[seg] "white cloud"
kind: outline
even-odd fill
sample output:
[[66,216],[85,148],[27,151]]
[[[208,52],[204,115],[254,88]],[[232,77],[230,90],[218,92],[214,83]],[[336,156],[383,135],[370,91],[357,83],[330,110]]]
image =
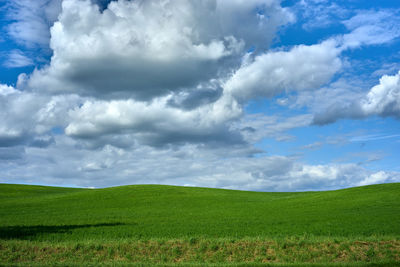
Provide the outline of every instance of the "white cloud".
[[[398,174],[386,172],[376,173],[354,164],[337,164],[313,165],[302,163],[296,158],[273,155],[265,156],[265,151],[255,148],[254,144],[267,137],[282,141],[294,138],[286,133],[293,128],[308,126],[312,121],[312,115],[306,114],[284,118],[278,115],[244,114],[245,106],[248,101],[262,97],[271,97],[290,91],[302,92],[297,103],[298,107],[327,97],[329,101],[319,104],[321,108],[340,99],[349,104],[359,92],[337,98],[346,89],[329,91],[329,88],[312,92],[330,81],[342,66],[337,38],[312,45],[300,45],[284,50],[267,51],[278,28],[294,20],[293,15],[276,0],[237,0],[113,1],[64,0],[60,14],[60,1],[36,1],[18,0],[12,6],[15,11],[9,15],[16,20],[9,28],[9,34],[22,45],[46,47],[49,41],[54,54],[49,65],[29,75],[21,75],[16,88],[0,84],[0,167],[2,171],[1,182],[38,182],[59,185],[104,186],[139,183],[157,183],[255,190],[282,191],[317,189],[333,189],[357,185],[364,183],[399,181]],[[386,76],[358,104],[359,110],[351,116],[364,116],[368,114],[391,115],[398,114],[398,77]],[[348,21],[348,28],[356,34],[363,25]],[[290,97],[281,99],[280,104],[290,106]],[[59,19],[52,28],[51,35],[47,31],[59,14]],[[362,44],[373,44],[369,41],[363,39]],[[335,112],[334,119],[342,113]],[[343,39],[350,40],[347,34]],[[100,9],[95,3],[101,3]]]
[[[361,186],[373,184],[383,183],[389,179],[391,175],[392,174],[382,171],[378,171],[380,172],[373,173],[368,176],[363,180],[358,183],[359,186]],[[399,174],[397,173],[393,174],[398,177],[399,177]]]
[[[117,141],[117,136],[130,135],[131,142],[156,146],[174,143],[241,143],[255,139],[255,133],[252,137],[231,125],[243,115],[243,106],[248,100],[262,96],[270,97],[283,91],[315,89],[328,81],[341,65],[335,40],[330,40],[311,46],[299,45],[287,51],[263,52],[273,38],[277,27],[293,20],[291,13],[280,7],[278,1],[259,0],[226,2],[222,1],[112,1],[103,11],[89,1],[65,0],[62,4],[62,12],[51,30],[51,47],[54,51],[50,65],[33,73],[30,77],[21,75],[17,86],[36,92],[76,93],[94,98],[80,101],[84,104],[67,112],[65,133],[71,137],[90,140],[93,147],[103,146],[109,142],[116,145],[128,144],[124,141]],[[283,121],[281,130],[269,132],[273,128],[257,130],[258,140],[263,135],[282,140],[292,138],[282,133],[287,129],[306,125],[311,117],[303,118],[290,122],[288,127]],[[47,129],[51,119],[46,117],[35,127]],[[251,56],[243,51],[253,46],[257,47]]]
[[350,139],[349,141],[354,142],[363,142],[370,141],[387,139],[396,138],[400,137],[400,135],[398,134],[393,135],[377,134],[373,134],[371,135],[367,135],[357,136]]
[[18,93],[18,92],[14,87],[2,84],[0,84],[0,96],[6,96],[11,94]]
[[[285,90],[308,90],[318,88],[321,84],[326,83],[339,68],[340,63],[334,41],[328,41],[313,46],[298,46],[287,52],[269,52],[256,57],[253,62],[248,62],[238,69],[226,83],[221,85],[222,94],[216,93],[218,89],[211,89],[197,88],[186,93],[181,92],[163,97],[159,97],[150,102],[143,102],[134,100],[90,101],[70,112],[70,122],[65,132],[69,135],[78,138],[86,138],[115,134],[134,134],[135,140],[141,143],[159,145],[164,143],[197,142],[211,142],[226,139],[226,142],[243,142],[242,137],[250,143],[268,136],[281,140],[291,138],[283,133],[291,128],[307,126],[311,120],[311,116],[307,115],[290,118],[284,122],[277,123],[276,118],[272,120],[275,124],[265,128],[265,117],[252,120],[249,115],[243,119],[241,123],[235,123],[242,116],[243,104],[249,100],[261,96],[270,97]],[[193,104],[192,93],[196,98],[201,97],[202,92],[211,92],[211,96],[206,96],[206,101],[201,101],[197,104]],[[244,130],[249,128],[258,129],[253,132]],[[191,108],[185,106],[185,101],[189,101]]]
[[[116,97],[127,96],[139,99],[148,99],[186,88],[195,86],[216,77],[220,73],[226,72],[239,63],[242,53],[248,48],[255,45],[265,49],[273,38],[277,27],[290,21],[290,13],[279,6],[279,2],[266,0],[238,1],[193,1],[123,1],[111,2],[106,9],[100,12],[97,6],[88,1],[66,0],[62,4],[63,8],[58,20],[51,29],[51,47],[54,53],[49,66],[39,71],[34,72],[29,82],[30,87],[55,92],[73,92],[85,95]],[[266,14],[262,17],[256,12],[256,7]]]
[[58,15],[61,9],[61,0],[34,0],[36,1],[28,0],[7,0],[6,4],[7,12],[7,18],[14,22],[8,24],[7,29],[9,35],[17,42],[29,48],[37,46],[48,50],[48,47],[50,36],[49,28],[57,18]]
[[381,78],[379,84],[373,87],[368,93],[365,98],[360,101],[361,109],[365,115],[371,115],[392,116],[400,119],[400,71],[395,75],[391,76],[385,75]]
[[241,138],[237,134],[229,132],[228,123],[240,117],[242,113],[242,109],[235,102],[224,97],[211,104],[201,106],[195,109],[189,110],[181,109],[168,105],[169,97],[155,99],[152,103],[140,102],[131,99],[127,100],[99,101],[87,101],[81,107],[77,107],[69,112],[69,123],[65,130],[67,135],[79,138],[94,138],[106,135],[132,133],[135,141],[151,145],[159,145],[171,143],[190,142],[241,142]]
[[294,138],[286,133],[290,130],[290,129],[305,127],[310,125],[312,121],[313,117],[311,114],[300,115],[289,117],[269,116],[262,114],[246,114],[238,121],[232,124],[232,128],[240,131],[246,141],[252,144],[260,141],[265,138],[273,138],[277,141],[286,141],[291,140]]
[[8,68],[16,68],[29,66],[34,65],[34,64],[33,60],[26,56],[22,51],[18,50],[12,50],[7,56],[7,58],[3,65]]
[[[66,134],[75,138],[86,139],[94,138],[95,148],[109,142],[115,143],[118,136],[129,135],[132,141],[155,146],[172,143],[222,143],[244,143],[242,132],[233,130],[230,124],[242,116],[242,96],[236,91],[248,88],[231,88],[232,83],[241,80],[246,67],[257,68],[256,64],[268,64],[258,71],[258,83],[271,91],[274,84],[264,84],[263,74],[273,80],[283,68],[285,73],[279,78],[282,82],[290,72],[292,79],[276,90],[284,90],[288,86],[297,85],[293,89],[312,89],[329,78],[341,66],[332,41],[313,46],[298,46],[287,52],[262,53],[269,45],[278,26],[293,20],[289,11],[280,7],[278,1],[255,0],[251,1],[188,1],[118,1],[109,3],[108,7],[100,12],[97,6],[88,1],[64,0],[61,14],[51,30],[51,47],[54,52],[50,65],[40,70],[36,70],[31,77],[20,76],[19,87],[40,92],[70,92],[95,97],[69,111],[68,122],[65,130]],[[233,68],[239,67],[245,50],[256,45],[255,55],[262,54],[249,65],[244,65],[230,78]],[[251,98],[272,94],[253,90]],[[291,64],[303,64],[295,73]],[[228,83],[224,86],[223,79],[228,79]],[[278,62],[282,55],[284,62]],[[271,58],[274,62],[266,63]]]
[[384,75],[387,75],[397,73],[400,68],[400,63],[394,62],[392,63],[384,63],[381,67],[381,68],[377,70],[372,73],[372,76],[381,77]]
[[296,46],[288,51],[269,52],[255,56],[254,60],[244,63],[225,84],[225,90],[241,102],[245,102],[256,97],[271,97],[283,92],[295,90],[307,90],[316,89],[328,82],[332,77],[341,67],[341,61],[338,56],[339,51],[334,40],[329,40],[319,44],[308,46],[302,45]]
[[319,141],[306,145],[302,146],[301,149],[307,150],[311,150],[318,149],[324,145],[325,144]]
[[321,107],[319,113],[314,116],[314,123],[321,124],[331,123],[342,118],[351,118],[358,119],[376,115],[378,116],[400,118],[400,71],[395,75],[391,76],[387,75],[382,76],[378,84],[371,88],[368,93],[362,94],[348,95],[347,100],[338,102],[339,98],[330,101],[328,105],[326,102],[322,109]]
[[333,1],[317,0],[300,0],[293,8],[296,12],[298,16],[304,19],[304,22],[302,22],[302,26],[304,30],[310,31],[321,28],[326,28],[334,24],[337,24],[340,20],[349,16],[351,12]]
[[360,11],[357,15],[342,23],[352,32],[343,36],[343,49],[356,48],[362,45],[377,45],[387,43],[392,41],[400,36],[400,14],[398,10],[392,10],[388,9],[388,10],[373,11],[367,10]]
[[29,166],[1,161],[0,166],[3,170],[0,182],[13,182],[15,178],[22,182],[31,182],[41,176],[41,182],[54,185],[69,185],[102,187],[111,185],[136,184],[159,184],[190,185],[248,190],[273,191],[291,191],[331,189],[335,189],[359,185],[372,178],[371,183],[393,182],[400,181],[399,173],[393,172],[378,172],[370,171],[355,164],[338,164],[316,165],[303,164],[294,158],[278,156],[248,157],[244,154],[234,153],[235,147],[231,148],[224,147],[210,149],[197,145],[189,144],[178,147],[152,148],[145,146],[135,146],[127,150],[111,146],[107,146],[97,149],[94,153],[79,146],[77,142],[65,136],[57,136],[54,143],[45,148],[27,147],[24,156],[24,162],[29,162]]
[[24,92],[16,89],[10,86],[0,84],[0,147],[7,147],[23,145],[43,146],[52,142],[52,138],[46,135],[52,128],[57,126],[66,127],[66,118],[65,114],[68,109],[79,103],[79,99],[75,95],[63,96],[48,96],[30,92]]

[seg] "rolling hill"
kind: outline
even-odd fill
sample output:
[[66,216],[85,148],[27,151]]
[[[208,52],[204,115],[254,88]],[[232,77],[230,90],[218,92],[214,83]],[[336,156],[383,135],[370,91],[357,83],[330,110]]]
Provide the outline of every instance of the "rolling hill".
[[[75,248],[76,244],[89,247],[101,244],[141,244],[141,242],[156,242],[156,246],[164,246],[166,242],[181,242],[182,248],[198,250],[201,242],[208,244],[205,252],[218,252],[220,247],[227,247],[229,242],[248,242],[257,247],[268,241],[282,250],[281,243],[296,244],[303,242],[316,245],[348,243],[350,247],[357,242],[367,242],[367,249],[380,247],[381,242],[390,242],[394,254],[400,247],[400,183],[360,187],[334,191],[289,193],[271,193],[157,185],[137,185],[98,189],[80,189],[22,185],[0,184],[0,262],[20,262],[11,259],[8,253],[12,246],[27,249],[34,244],[39,247],[70,246]],[[385,256],[379,260],[397,261],[396,257]],[[286,262],[276,258],[276,252],[272,262]],[[182,253],[177,253],[175,258],[182,259]],[[205,262],[193,259],[188,262]],[[146,262],[146,257],[139,260]],[[160,257],[157,263],[163,262]]]

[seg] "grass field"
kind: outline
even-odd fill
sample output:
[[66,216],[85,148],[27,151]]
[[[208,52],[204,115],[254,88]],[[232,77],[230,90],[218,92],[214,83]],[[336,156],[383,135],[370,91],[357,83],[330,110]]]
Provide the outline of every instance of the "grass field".
[[269,193],[153,185],[126,186],[102,189],[80,189],[0,184],[0,266],[151,266],[155,265],[220,266],[400,266],[400,184],[386,184],[323,192],[283,193]]

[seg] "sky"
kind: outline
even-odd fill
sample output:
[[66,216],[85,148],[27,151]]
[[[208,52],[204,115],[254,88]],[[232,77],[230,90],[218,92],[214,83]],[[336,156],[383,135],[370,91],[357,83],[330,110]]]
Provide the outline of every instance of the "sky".
[[398,0],[365,1],[359,0],[174,0],[0,0],[0,183],[30,184],[98,188],[134,184],[162,184],[262,191],[288,191],[329,190],[380,183],[400,182],[400,4]]

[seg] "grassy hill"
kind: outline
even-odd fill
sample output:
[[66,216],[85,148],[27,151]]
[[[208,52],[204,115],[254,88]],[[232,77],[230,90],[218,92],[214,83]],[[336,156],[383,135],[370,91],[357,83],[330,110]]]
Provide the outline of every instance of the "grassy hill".
[[[341,244],[349,244],[342,250],[355,251],[359,248],[363,251],[359,260],[345,256],[336,255],[340,263],[340,257],[351,263],[370,260],[384,262],[390,260],[391,264],[400,260],[396,253],[400,251],[400,184],[387,184],[368,186],[335,191],[291,193],[269,193],[155,185],[140,185],[98,189],[79,189],[21,185],[0,184],[0,262],[35,262],[36,254],[29,254],[30,260],[21,256],[21,248],[29,250],[32,246],[49,248],[62,247],[66,252],[70,249],[87,253],[107,251],[110,247],[114,250],[104,262],[113,262],[118,261],[114,254],[118,254],[121,262],[151,262],[155,263],[172,262],[210,263],[207,259],[218,253],[233,253],[228,251],[221,252],[221,248],[236,247],[228,244],[244,244],[248,247],[254,246],[250,261],[257,262],[310,262],[311,256],[303,260],[296,258],[279,258],[277,254],[291,246],[296,250],[304,245],[305,251],[328,245],[334,248],[330,256],[321,260],[331,261]],[[156,254],[156,258],[146,257],[138,259],[119,255],[123,248],[115,249],[116,244],[125,248],[127,256],[134,247],[144,247],[148,254]],[[223,255],[211,262],[226,262],[228,255]],[[267,244],[271,248],[276,247],[269,260]],[[264,253],[256,257],[254,252],[265,249]],[[244,257],[233,262],[250,262]],[[190,258],[191,253],[201,258]],[[150,245],[156,249],[147,251]],[[179,247],[178,251],[172,251],[173,247]],[[85,263],[90,263],[93,258],[89,258]],[[159,252],[164,248],[168,253]],[[371,258],[367,258],[369,249]],[[19,255],[14,260],[12,255]],[[98,245],[103,246],[97,251]],[[201,249],[202,243],[206,248]]]

